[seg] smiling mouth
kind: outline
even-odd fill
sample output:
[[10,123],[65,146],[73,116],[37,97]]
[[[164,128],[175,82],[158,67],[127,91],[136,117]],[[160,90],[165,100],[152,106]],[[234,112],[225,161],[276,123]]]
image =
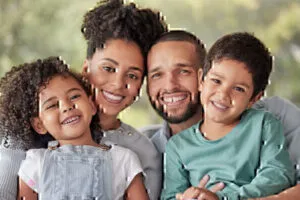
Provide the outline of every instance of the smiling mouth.
[[104,97],[108,102],[115,103],[119,103],[126,97],[119,95],[113,94],[109,92],[102,90],[102,93]]
[[229,107],[224,105],[224,104],[219,103],[215,101],[211,101],[211,102],[214,106],[215,107],[220,110],[224,111],[228,109]]
[[183,102],[188,96],[189,95],[185,94],[184,95],[168,96],[163,96],[162,99],[163,103],[167,105],[177,105]]
[[60,123],[63,125],[72,124],[77,124],[75,123],[79,122],[80,116],[72,116],[74,117],[69,117],[62,121],[64,122]]

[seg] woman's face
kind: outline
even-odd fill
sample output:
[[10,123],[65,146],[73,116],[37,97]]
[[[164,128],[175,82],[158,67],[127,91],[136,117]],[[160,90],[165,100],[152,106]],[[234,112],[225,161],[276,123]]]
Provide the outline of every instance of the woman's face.
[[118,39],[114,39],[106,42],[106,43],[102,49],[97,49],[92,58],[85,61],[83,68],[84,73],[92,85],[95,90],[95,101],[100,111],[108,115],[118,115],[120,111],[131,105],[139,94],[139,92],[142,82],[144,70],[144,60],[140,49],[136,43]]

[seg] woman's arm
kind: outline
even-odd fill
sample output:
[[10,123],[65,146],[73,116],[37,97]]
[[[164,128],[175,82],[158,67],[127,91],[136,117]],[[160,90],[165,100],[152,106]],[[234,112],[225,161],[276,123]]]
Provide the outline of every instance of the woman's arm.
[[34,192],[23,180],[19,178],[19,187],[17,200],[38,200],[38,197],[37,193]]
[[140,173],[138,174],[137,174],[130,184],[126,191],[125,198],[127,200],[149,200],[149,197],[146,191],[146,189],[143,182],[143,178],[141,173]]

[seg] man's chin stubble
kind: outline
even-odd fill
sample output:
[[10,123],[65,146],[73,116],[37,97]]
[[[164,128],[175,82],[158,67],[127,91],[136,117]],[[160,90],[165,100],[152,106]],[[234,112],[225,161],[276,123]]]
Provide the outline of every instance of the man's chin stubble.
[[164,111],[163,106],[161,105],[158,107],[156,107],[155,103],[150,102],[152,106],[158,114],[166,121],[171,124],[178,124],[186,121],[192,117],[197,113],[199,105],[198,103],[190,103],[187,108],[185,112],[179,116],[171,116],[171,115]]

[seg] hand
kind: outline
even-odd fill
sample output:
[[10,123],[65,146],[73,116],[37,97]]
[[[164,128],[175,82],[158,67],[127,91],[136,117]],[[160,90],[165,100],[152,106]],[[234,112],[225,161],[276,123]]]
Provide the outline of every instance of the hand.
[[199,183],[198,187],[191,187],[186,190],[182,195],[182,193],[178,193],[176,196],[176,199],[179,200],[218,200],[218,196],[214,193],[221,190],[225,187],[224,183],[219,183],[215,185],[209,190],[205,189],[205,186],[209,180],[209,176],[207,175],[205,175],[201,180]]

